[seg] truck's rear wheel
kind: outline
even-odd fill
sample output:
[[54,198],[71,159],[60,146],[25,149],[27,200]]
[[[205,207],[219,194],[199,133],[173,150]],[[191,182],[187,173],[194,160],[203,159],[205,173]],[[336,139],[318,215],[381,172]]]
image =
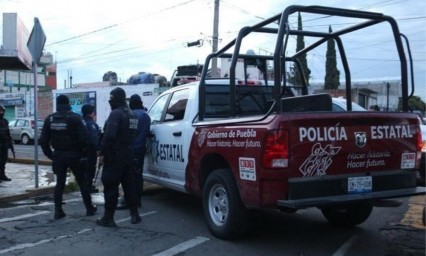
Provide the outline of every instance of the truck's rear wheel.
[[336,226],[345,227],[350,227],[358,225],[362,223],[367,220],[371,213],[373,207],[371,203],[365,202],[367,203],[357,203],[339,206],[334,206],[321,209],[322,213],[327,220],[331,223]]
[[239,193],[238,188],[231,171],[227,169],[218,169],[211,173],[207,178],[203,192],[203,204],[204,214],[209,228],[213,235],[222,239],[235,239],[245,235],[251,226],[250,223],[251,214],[245,207],[242,202]]

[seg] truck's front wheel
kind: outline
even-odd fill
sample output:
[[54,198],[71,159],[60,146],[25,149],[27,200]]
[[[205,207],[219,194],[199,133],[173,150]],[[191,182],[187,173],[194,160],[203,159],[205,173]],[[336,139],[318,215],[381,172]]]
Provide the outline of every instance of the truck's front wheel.
[[233,239],[238,238],[247,233],[250,228],[250,214],[243,204],[240,197],[237,185],[231,171],[228,169],[218,169],[211,173],[207,178],[203,192],[203,204],[204,214],[209,228],[213,235],[222,239]]
[[366,202],[364,203],[359,203],[351,204],[340,206],[335,206],[324,208],[321,211],[325,218],[331,223],[336,226],[345,227],[350,227],[358,225],[362,223],[367,220],[371,213],[373,207],[371,203]]

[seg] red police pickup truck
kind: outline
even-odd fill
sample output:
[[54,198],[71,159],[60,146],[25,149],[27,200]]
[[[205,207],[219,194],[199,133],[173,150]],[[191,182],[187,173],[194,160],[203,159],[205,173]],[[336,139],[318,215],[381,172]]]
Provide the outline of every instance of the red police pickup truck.
[[[179,191],[202,197],[204,212],[209,229],[216,236],[223,239],[231,239],[244,236],[252,225],[253,210],[279,209],[290,213],[310,206],[319,208],[327,220],[338,226],[354,226],[362,223],[370,216],[374,201],[423,194],[426,189],[416,186],[416,175],[421,153],[421,137],[418,118],[408,111],[408,93],[407,68],[404,50],[396,22],[390,17],[378,13],[314,6],[289,6],[282,13],[253,26],[243,28],[236,39],[217,52],[207,56],[200,81],[175,87],[161,94],[149,109],[152,123],[144,169],[144,180]],[[391,36],[396,43],[395,51],[399,52],[401,73],[401,112],[390,112],[354,111],[351,103],[358,95],[351,88],[351,78],[342,39],[348,34],[381,23],[390,23],[392,30]],[[345,89],[347,101],[347,112],[332,112],[332,99],[329,93],[310,93],[304,76],[301,83],[290,88],[286,78],[286,63],[292,62],[298,68],[298,57],[329,40],[336,40],[345,74]],[[329,32],[318,32],[302,30],[292,30],[288,25],[289,16],[296,13],[351,18],[351,27]],[[240,54],[242,43],[247,36],[256,33],[270,34],[275,36],[271,55]],[[232,59],[228,78],[207,79],[209,64],[213,58]],[[318,39],[290,57],[286,49],[289,37],[294,35],[310,36]],[[261,83],[249,83],[246,78],[237,77],[238,65],[256,66],[264,77]]]

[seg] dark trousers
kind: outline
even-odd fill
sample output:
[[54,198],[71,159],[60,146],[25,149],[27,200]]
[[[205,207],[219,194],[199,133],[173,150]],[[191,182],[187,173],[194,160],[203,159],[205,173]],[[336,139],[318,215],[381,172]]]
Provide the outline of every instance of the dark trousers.
[[91,197],[87,183],[85,174],[80,161],[81,157],[76,155],[75,153],[63,152],[55,152],[52,161],[52,169],[55,174],[57,178],[56,184],[54,192],[54,198],[55,208],[61,208],[62,206],[63,194],[65,186],[67,174],[67,170],[70,168],[75,177],[77,183],[80,189],[81,195],[83,199],[86,209],[92,205]]
[[119,194],[119,186],[121,183],[123,190],[125,199],[128,204],[131,211],[137,210],[136,184],[135,175],[136,173],[134,163],[131,161],[126,161],[121,157],[116,157],[110,161],[106,162],[103,167],[102,178],[102,182],[104,187],[105,209],[106,212],[112,214],[115,212],[117,206]]
[[136,192],[139,197],[140,198],[143,192],[143,181],[144,183],[143,176],[143,169],[145,154],[146,154],[146,150],[145,148],[143,149],[134,150],[135,161],[136,169]]
[[86,169],[85,173],[89,188],[93,185],[95,175],[96,171],[97,157],[97,152],[93,150],[88,150],[87,159]]
[[4,174],[5,168],[6,163],[8,159],[8,148],[6,144],[2,143],[0,143],[0,173],[1,171],[3,175]]

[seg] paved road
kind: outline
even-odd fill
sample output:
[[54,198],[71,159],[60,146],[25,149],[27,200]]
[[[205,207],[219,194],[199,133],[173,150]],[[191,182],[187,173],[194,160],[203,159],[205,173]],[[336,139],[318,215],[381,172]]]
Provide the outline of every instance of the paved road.
[[[35,159],[35,155],[36,149],[34,145],[25,145],[15,144],[14,147],[15,147],[16,159]],[[37,150],[38,160],[46,161],[48,159],[43,153],[40,146],[38,146]],[[9,152],[9,157],[13,156],[10,153]]]

